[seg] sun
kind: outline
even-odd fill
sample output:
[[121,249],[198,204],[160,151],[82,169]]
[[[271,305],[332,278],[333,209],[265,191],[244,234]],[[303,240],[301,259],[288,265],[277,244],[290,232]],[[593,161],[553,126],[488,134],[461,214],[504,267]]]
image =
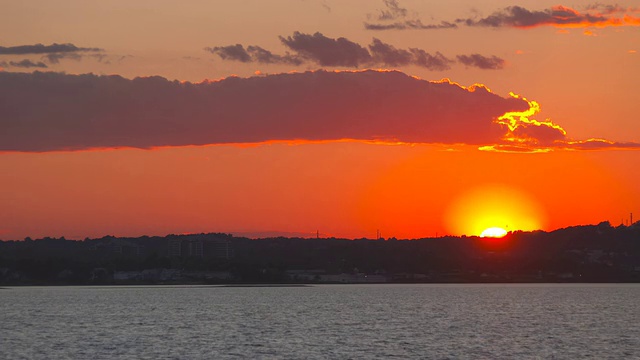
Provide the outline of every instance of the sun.
[[545,221],[545,213],[535,200],[524,191],[505,184],[484,184],[463,192],[451,203],[445,216],[449,231],[457,235],[471,235],[494,238],[503,236],[509,231],[519,230],[528,231],[543,229]]
[[508,232],[504,229],[499,227],[492,227],[485,229],[480,235],[480,237],[495,238],[499,238],[504,237],[507,233]]

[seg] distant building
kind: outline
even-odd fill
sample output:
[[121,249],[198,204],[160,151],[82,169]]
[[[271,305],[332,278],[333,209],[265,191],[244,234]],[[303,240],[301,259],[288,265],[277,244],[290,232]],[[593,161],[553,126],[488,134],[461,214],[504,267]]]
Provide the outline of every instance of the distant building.
[[202,240],[192,239],[191,239],[186,242],[186,255],[190,257],[203,257],[204,253],[203,248],[204,250],[203,242]]
[[169,257],[192,257],[226,259],[230,259],[234,257],[234,253],[230,239],[224,239],[208,238],[211,236],[205,235],[191,235],[170,239],[168,242],[168,253]]
[[168,242],[168,255],[171,257],[204,257],[204,250],[203,241],[199,239],[170,239]]
[[231,240],[227,239],[212,239],[205,242],[205,256],[220,259],[230,259],[234,257],[234,252],[232,247]]
[[117,238],[110,238],[105,241],[97,243],[93,246],[92,250],[103,252],[105,251],[109,253],[119,255],[140,256],[142,252],[142,247],[135,243],[121,239]]
[[171,257],[181,257],[182,255],[182,243],[180,239],[170,239],[168,242],[168,256]]

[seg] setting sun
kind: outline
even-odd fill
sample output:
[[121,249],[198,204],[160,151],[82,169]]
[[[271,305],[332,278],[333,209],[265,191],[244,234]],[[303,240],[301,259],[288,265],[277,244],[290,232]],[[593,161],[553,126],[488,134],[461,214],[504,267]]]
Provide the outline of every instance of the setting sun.
[[457,235],[479,235],[485,237],[502,237],[509,231],[520,230],[529,231],[544,228],[545,217],[544,212],[535,200],[522,191],[509,186],[498,184],[490,184],[477,187],[470,191],[462,193],[452,204],[449,209],[446,220],[450,231]]
[[499,238],[504,237],[507,233],[508,232],[504,229],[499,227],[492,227],[485,229],[480,235],[480,237]]

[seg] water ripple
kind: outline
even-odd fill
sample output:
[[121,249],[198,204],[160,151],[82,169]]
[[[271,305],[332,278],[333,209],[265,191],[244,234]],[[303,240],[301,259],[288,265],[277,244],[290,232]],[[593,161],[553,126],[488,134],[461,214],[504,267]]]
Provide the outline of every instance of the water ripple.
[[387,359],[391,358],[442,359],[640,359],[640,285],[523,285],[330,285],[303,287],[25,287],[3,290],[0,299],[0,359],[292,359]]

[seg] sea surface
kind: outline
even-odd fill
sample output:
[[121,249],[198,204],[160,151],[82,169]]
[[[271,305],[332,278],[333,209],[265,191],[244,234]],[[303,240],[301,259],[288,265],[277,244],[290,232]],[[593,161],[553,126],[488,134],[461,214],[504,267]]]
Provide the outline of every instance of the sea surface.
[[303,287],[163,287],[159,286],[125,287],[18,287],[0,289],[0,359],[391,359],[640,359],[640,284],[613,285],[551,284],[494,284],[490,285],[318,285]]

